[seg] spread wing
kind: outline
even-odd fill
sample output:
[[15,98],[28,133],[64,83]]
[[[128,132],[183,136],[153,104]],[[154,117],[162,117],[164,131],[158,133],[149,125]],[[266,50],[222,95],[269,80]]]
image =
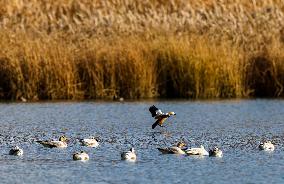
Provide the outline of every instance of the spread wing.
[[153,106],[150,107],[149,110],[151,113],[152,117],[156,117],[158,115],[162,115],[163,114],[162,111],[153,105]]

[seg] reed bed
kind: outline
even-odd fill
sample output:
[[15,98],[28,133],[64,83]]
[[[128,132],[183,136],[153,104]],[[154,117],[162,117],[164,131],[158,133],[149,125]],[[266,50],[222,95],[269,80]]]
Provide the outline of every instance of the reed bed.
[[278,97],[283,96],[284,74],[283,53],[284,31],[284,0],[266,0],[262,1],[250,0],[174,0],[170,1],[148,0],[143,1],[135,0],[70,0],[44,0],[0,0],[0,99],[18,100],[22,97],[32,100],[47,99],[110,99],[118,97],[131,98],[151,98],[155,97],[180,98],[228,98],[257,96],[258,97]]

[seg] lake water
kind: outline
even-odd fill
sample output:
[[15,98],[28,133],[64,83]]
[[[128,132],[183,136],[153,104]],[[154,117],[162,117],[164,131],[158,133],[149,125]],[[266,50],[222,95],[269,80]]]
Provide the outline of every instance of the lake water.
[[[226,183],[284,183],[284,100],[263,100],[233,100],[211,101],[159,101],[119,102],[67,102],[45,103],[0,103],[0,179],[1,183],[110,183]],[[191,147],[204,145],[207,150],[215,145],[223,149],[224,158],[178,156],[174,155],[163,155],[155,148],[160,147],[170,146],[182,139]],[[151,126],[154,121],[147,109],[153,104],[165,111],[175,111],[177,115],[168,119],[164,127],[158,127],[152,131]],[[69,147],[65,149],[53,149],[45,148],[34,141],[38,140],[55,139],[64,134],[70,138]],[[77,139],[98,135],[101,141],[99,148],[91,148],[81,147]],[[130,149],[131,145],[137,150],[138,160],[134,164],[120,160],[120,152]],[[257,150],[261,140],[270,139],[276,146],[275,152],[270,153]],[[72,153],[83,149],[91,156],[88,162],[72,161]],[[24,149],[24,153],[22,157],[11,156],[7,154],[13,145],[18,145]]]

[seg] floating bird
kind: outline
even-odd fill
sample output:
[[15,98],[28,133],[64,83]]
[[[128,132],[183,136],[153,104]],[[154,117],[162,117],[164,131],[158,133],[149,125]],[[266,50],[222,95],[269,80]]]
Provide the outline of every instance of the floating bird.
[[209,150],[209,156],[214,157],[222,157],[223,155],[222,151],[217,147],[212,148],[214,149]]
[[183,142],[178,142],[177,146],[170,147],[164,148],[157,148],[158,150],[164,154],[185,154],[186,146],[187,145]]
[[83,146],[92,147],[98,147],[99,145],[98,141],[95,137],[91,137],[86,139],[81,139],[80,141]]
[[159,109],[153,105],[153,106],[150,107],[149,110],[154,118],[154,119],[158,119],[157,120],[152,126],[152,130],[153,129],[158,125],[162,127],[162,126],[166,119],[173,115],[176,115],[176,113],[172,112],[164,113]]
[[45,147],[52,148],[66,148],[67,146],[67,142],[68,140],[66,136],[64,134],[62,137],[61,135],[58,141],[56,140],[39,141],[35,141],[41,144]]
[[121,159],[124,160],[132,161],[136,161],[136,154],[134,148],[131,148],[130,151],[125,152],[121,153]]
[[9,152],[9,155],[22,156],[23,154],[23,150],[17,146],[13,147]]
[[189,155],[197,155],[204,156],[208,156],[209,154],[201,144],[200,148],[190,148],[186,150],[185,151],[186,154]]
[[261,142],[259,146],[260,151],[261,150],[268,151],[274,151],[275,147],[271,142],[272,141],[264,141],[266,142]]
[[77,152],[73,154],[73,160],[78,160],[85,161],[89,160],[89,155],[84,151],[79,151],[81,152]]

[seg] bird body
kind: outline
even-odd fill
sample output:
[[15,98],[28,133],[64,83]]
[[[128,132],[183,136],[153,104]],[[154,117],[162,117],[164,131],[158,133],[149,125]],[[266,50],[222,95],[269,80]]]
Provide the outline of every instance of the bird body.
[[136,154],[134,148],[131,148],[129,151],[121,153],[121,159],[124,160],[132,161],[136,161]]
[[275,147],[271,142],[272,141],[264,141],[266,142],[261,142],[259,146],[260,151],[261,150],[268,151],[274,151]]
[[92,147],[98,147],[99,145],[98,141],[95,137],[91,137],[86,139],[81,139],[80,141],[83,146]]
[[223,155],[222,150],[221,150],[217,147],[215,147],[211,150],[209,150],[209,156],[214,157],[222,157]]
[[9,151],[9,155],[12,155],[19,156],[23,155],[23,150],[17,146],[16,146]]
[[172,112],[164,113],[159,109],[153,105],[153,106],[150,107],[149,110],[150,111],[153,118],[156,119],[157,119],[155,123],[152,125],[152,129],[153,129],[158,125],[162,127],[163,124],[167,119],[168,118],[173,115],[176,115],[176,113]]
[[39,141],[35,141],[37,142],[44,146],[44,147],[53,148],[66,148],[67,146],[67,137],[63,135],[63,136],[60,137],[59,140],[55,140]]
[[185,154],[185,147],[186,145],[184,143],[180,142],[176,145],[178,146],[174,146],[165,148],[157,148],[161,153],[166,154]]
[[78,160],[85,161],[89,160],[89,156],[86,152],[82,151],[81,152],[77,152],[74,154],[73,155],[73,160]]
[[197,155],[204,156],[208,156],[209,154],[201,144],[200,148],[190,148],[186,150],[185,151],[186,154],[189,155]]

